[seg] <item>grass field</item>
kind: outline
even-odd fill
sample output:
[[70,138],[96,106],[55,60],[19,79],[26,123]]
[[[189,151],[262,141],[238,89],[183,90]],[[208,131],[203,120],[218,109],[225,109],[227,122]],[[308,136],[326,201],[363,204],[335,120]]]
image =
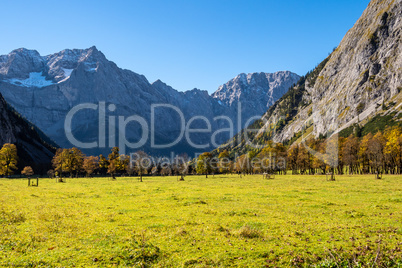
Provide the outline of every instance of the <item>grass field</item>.
[[288,266],[339,267],[357,266],[368,267],[402,267],[402,176],[384,176],[384,180],[375,180],[373,176],[338,176],[335,182],[327,182],[324,176],[278,176],[273,180],[263,180],[261,175],[241,177],[235,176],[188,176],[184,182],[178,182],[175,177],[148,177],[141,183],[134,178],[120,178],[116,181],[111,181],[107,178],[81,179],[68,179],[66,183],[55,183],[55,180],[41,179],[38,187],[27,187],[27,180],[0,179],[0,266],[37,267],[89,267],[93,266],[178,267],[276,267]]

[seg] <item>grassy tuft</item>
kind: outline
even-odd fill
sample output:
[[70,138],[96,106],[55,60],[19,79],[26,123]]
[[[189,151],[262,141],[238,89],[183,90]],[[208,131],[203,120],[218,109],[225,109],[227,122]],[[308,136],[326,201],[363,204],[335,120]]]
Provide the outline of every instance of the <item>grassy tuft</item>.
[[240,237],[253,239],[254,238],[258,238],[262,237],[262,233],[258,230],[250,227],[248,226],[243,226],[238,232],[238,234]]

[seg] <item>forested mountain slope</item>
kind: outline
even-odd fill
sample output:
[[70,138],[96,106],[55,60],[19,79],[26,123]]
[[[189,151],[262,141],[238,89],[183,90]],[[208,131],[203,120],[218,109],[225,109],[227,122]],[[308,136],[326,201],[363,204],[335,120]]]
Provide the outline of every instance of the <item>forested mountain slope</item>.
[[5,102],[4,98],[0,94],[0,147],[6,143],[16,144],[17,148],[19,160],[19,166],[22,167],[26,165],[32,165],[37,172],[45,171],[47,170],[39,170],[50,165],[52,157],[53,157],[55,150],[50,140],[33,125],[27,121]]

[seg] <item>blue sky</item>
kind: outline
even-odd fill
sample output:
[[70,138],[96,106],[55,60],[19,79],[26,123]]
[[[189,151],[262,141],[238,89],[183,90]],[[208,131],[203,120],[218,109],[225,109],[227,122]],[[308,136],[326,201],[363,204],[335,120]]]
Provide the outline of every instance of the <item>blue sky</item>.
[[121,67],[145,75],[150,82],[160,79],[174,88],[182,91],[191,89],[195,87],[213,92],[221,85],[240,73],[259,72],[273,72],[283,70],[289,70],[303,75],[324,59],[332,49],[338,45],[347,31],[352,27],[368,5],[369,0],[307,0],[303,1],[297,0],[247,0],[183,0],[157,1],[153,0],[113,1],[15,1],[0,2],[2,29],[0,47],[0,54],[7,54],[14,49],[24,47],[37,50],[43,55],[54,53],[66,48],[86,48],[95,45],[111,60]]

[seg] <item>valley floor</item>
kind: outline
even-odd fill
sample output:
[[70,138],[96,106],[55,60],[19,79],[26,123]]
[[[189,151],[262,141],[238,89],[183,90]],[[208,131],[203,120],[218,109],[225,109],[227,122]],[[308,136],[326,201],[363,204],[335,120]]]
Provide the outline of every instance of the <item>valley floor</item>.
[[67,179],[67,183],[58,183],[49,179],[41,179],[38,187],[27,187],[27,180],[0,179],[0,266],[45,267],[137,266],[142,267],[254,267],[295,266],[344,267],[361,265],[367,267],[402,265],[402,176],[384,176],[384,180],[375,180],[374,176],[337,176],[335,182],[326,181],[325,176],[277,176],[272,180],[264,180],[261,175],[244,176],[213,176],[188,176],[180,183],[176,177],[145,177],[142,183],[133,178],[118,178],[116,182],[103,178]]

